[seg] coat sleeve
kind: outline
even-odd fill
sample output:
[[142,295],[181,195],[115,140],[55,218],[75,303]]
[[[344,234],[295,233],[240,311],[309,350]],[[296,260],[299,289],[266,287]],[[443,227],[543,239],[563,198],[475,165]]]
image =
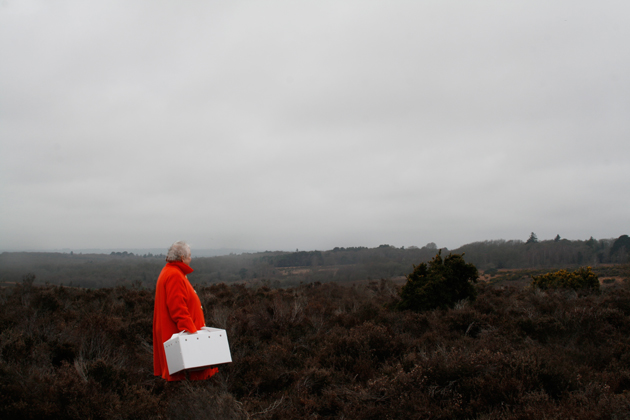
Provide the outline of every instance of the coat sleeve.
[[190,333],[198,332],[195,326],[191,315],[188,308],[189,293],[185,278],[180,278],[174,275],[166,284],[166,303],[169,314],[171,318],[176,324],[179,331],[187,330]]

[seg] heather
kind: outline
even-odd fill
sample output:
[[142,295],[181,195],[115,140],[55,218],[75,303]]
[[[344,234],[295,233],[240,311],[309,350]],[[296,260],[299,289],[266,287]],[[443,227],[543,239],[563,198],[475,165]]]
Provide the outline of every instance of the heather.
[[152,327],[153,290],[139,287],[118,287],[93,290],[58,286],[35,286],[30,276],[21,283],[0,290],[0,418],[116,419],[191,418],[234,419],[356,418],[361,419],[630,419],[630,291],[627,287],[605,288],[599,293],[478,286],[475,301],[460,301],[452,308],[419,312],[394,310],[401,287],[387,280],[344,286],[334,283],[312,283],[276,290],[263,283],[197,286],[209,325],[227,329],[234,363],[221,367],[220,373],[209,381],[169,383],[152,375]]

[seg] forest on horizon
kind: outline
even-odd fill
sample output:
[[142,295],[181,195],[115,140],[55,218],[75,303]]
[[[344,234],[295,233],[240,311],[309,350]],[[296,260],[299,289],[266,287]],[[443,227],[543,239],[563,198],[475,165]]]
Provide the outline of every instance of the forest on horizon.
[[[470,243],[454,250],[440,249],[432,242],[421,248],[415,246],[397,248],[386,243],[375,248],[359,247],[337,247],[327,251],[270,251],[209,257],[194,257],[191,266],[195,271],[189,277],[193,284],[238,283],[260,283],[275,287],[288,287],[311,282],[331,282],[348,283],[384,279],[401,279],[413,270],[413,266],[430,260],[439,252],[445,255],[451,252],[465,255],[466,261],[474,264],[490,280],[496,281],[520,276],[506,273],[507,270],[522,270],[526,275],[547,272],[553,269],[592,266],[600,276],[620,276],[619,268],[610,268],[611,265],[619,266],[630,262],[630,239],[627,234],[615,239],[566,240],[558,236],[553,240],[539,241],[533,232],[528,240],[492,240]],[[164,255],[145,254],[137,255],[130,252],[115,252],[104,254],[5,252],[0,255],[0,284],[12,284],[21,281],[25,275],[35,275],[35,284],[48,284],[93,288],[132,284],[152,288],[164,262]]]

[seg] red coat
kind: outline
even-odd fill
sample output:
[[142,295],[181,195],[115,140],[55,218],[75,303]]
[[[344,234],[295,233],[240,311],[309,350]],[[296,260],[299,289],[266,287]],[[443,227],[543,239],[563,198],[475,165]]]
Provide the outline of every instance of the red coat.
[[[168,262],[161,272],[157,280],[153,324],[153,338],[154,376],[161,376],[169,381],[185,380],[185,372],[180,372],[173,375],[169,375],[163,343],[169,339],[174,334],[185,330],[192,334],[205,325],[203,309],[196,293],[186,276],[193,271],[188,265],[182,262]],[[189,379],[194,380],[201,380],[209,378],[219,371],[216,367],[202,370],[189,372]]]

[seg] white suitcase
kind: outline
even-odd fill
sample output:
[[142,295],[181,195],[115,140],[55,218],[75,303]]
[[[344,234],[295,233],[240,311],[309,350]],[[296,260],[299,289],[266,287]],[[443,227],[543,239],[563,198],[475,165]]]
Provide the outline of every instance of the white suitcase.
[[230,350],[226,331],[222,329],[204,327],[195,334],[190,334],[186,332],[175,334],[163,344],[166,356],[169,373],[171,375],[186,369],[191,369],[198,370],[221,364],[232,362]]

